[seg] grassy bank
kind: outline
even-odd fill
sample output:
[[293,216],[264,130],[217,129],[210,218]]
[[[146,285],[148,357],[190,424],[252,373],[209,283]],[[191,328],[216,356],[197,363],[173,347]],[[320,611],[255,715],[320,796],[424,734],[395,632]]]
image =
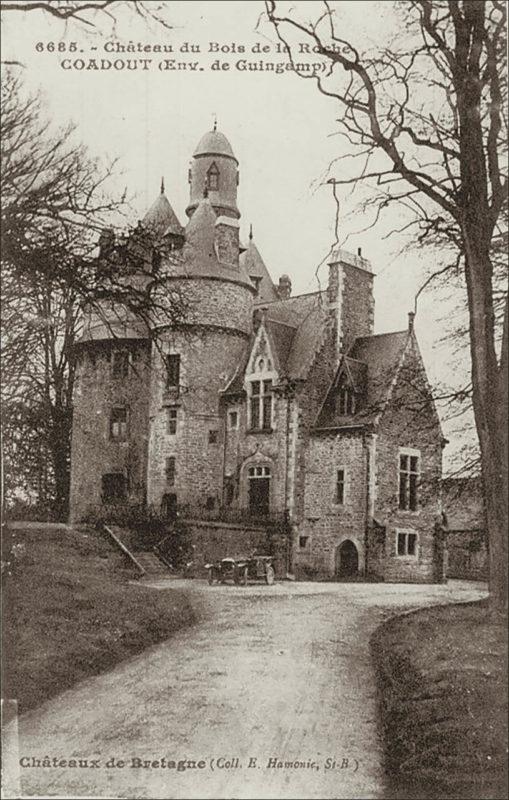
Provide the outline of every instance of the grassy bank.
[[3,697],[18,699],[20,713],[26,711],[84,678],[101,672],[151,645],[168,638],[172,633],[194,621],[194,613],[185,595],[177,590],[157,592],[126,582],[133,575],[125,566],[122,555],[113,551],[109,543],[92,529],[75,531],[27,528],[4,533],[2,561],[7,563],[3,572],[3,626],[2,633],[3,655]]
[[386,748],[386,767],[391,783],[390,798],[482,798],[491,799],[507,797],[506,779],[507,743],[506,626],[491,621],[484,603],[430,608],[390,620],[377,630],[371,642],[379,683],[382,721]]

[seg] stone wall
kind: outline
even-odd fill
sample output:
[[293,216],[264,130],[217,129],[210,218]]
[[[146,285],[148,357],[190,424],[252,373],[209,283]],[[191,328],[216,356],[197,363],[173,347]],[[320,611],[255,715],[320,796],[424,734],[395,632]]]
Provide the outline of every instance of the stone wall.
[[[391,400],[380,422],[376,448],[375,519],[385,527],[386,536],[384,574],[386,581],[423,582],[441,581],[444,577],[444,564],[436,561],[435,528],[441,517],[442,436],[438,418],[431,399],[415,341],[410,347],[398,381],[392,392]],[[420,470],[417,511],[399,510],[399,462],[400,448],[410,448],[420,452]],[[396,549],[398,531],[416,532],[418,539],[417,557],[398,556]]]
[[[316,433],[310,438],[305,463],[306,481],[303,520],[297,525],[294,555],[294,570],[298,577],[311,577],[334,578],[336,571],[336,552],[341,543],[348,539],[355,544],[359,557],[359,571],[363,573],[365,557],[364,535],[366,516],[367,492],[366,472],[367,466],[366,453],[362,433],[338,433]],[[345,486],[344,501],[341,506],[336,503],[336,478],[338,469],[345,469]]]
[[[145,503],[148,436],[149,383],[150,367],[148,362],[149,348],[148,342],[115,340],[108,342],[89,343],[81,346],[77,352],[73,418],[71,469],[70,514],[71,521],[78,521],[89,515],[102,514],[105,509],[102,496],[102,475],[109,473],[122,473],[126,478],[128,489],[128,502],[138,504]],[[116,441],[111,438],[110,427],[111,409],[116,406],[126,407],[128,415],[128,434],[125,441]],[[129,353],[130,362],[128,375],[124,377],[112,377],[112,355],[115,350],[123,350]]]
[[[247,340],[240,332],[210,328],[169,331],[162,333],[158,348],[154,347],[151,396],[149,461],[148,468],[148,504],[159,511],[164,493],[175,493],[179,504],[197,506],[209,503],[217,506],[221,502],[224,453],[224,418],[220,411],[220,392],[224,387],[234,365],[239,362]],[[177,392],[164,391],[165,376],[161,352],[180,354],[180,386]],[[175,485],[168,485],[165,460],[169,457],[175,457]],[[177,429],[175,434],[170,433],[168,421],[170,408],[177,412]]]

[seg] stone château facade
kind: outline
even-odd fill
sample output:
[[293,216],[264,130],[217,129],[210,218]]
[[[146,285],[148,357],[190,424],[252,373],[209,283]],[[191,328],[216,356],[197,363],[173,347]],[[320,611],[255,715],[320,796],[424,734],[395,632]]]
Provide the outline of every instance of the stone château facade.
[[[443,437],[410,318],[405,331],[374,335],[373,271],[367,259],[338,249],[330,257],[327,289],[292,297],[290,277],[282,275],[275,286],[251,235],[246,247],[239,238],[238,162],[226,137],[215,129],[203,136],[192,158],[187,226],[182,228],[161,186],[161,193],[136,230],[120,239],[106,230],[100,240],[99,270],[115,269],[129,285],[145,290],[153,275],[158,287],[150,319],[112,303],[89,311],[76,353],[77,383],[74,408],[71,483],[71,516],[75,521],[128,505],[147,507],[172,519],[178,513],[194,520],[204,520],[215,519],[214,542],[233,542],[228,520],[244,521],[246,532],[284,522],[278,535],[286,537],[285,563],[279,567],[300,577],[335,578],[362,576],[389,581],[435,581],[444,579],[443,546],[440,531],[440,490]],[[240,526],[237,553],[246,549]]]

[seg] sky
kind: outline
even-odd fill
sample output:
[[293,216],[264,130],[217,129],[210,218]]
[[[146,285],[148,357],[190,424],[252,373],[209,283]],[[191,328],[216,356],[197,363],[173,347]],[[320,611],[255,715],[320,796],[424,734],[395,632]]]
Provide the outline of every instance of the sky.
[[[336,206],[327,180],[329,163],[346,152],[335,121],[341,111],[334,100],[320,95],[313,80],[306,80],[284,69],[279,73],[265,69],[268,63],[287,65],[286,55],[275,51],[275,34],[263,16],[264,4],[260,1],[220,0],[204,2],[167,2],[163,15],[173,28],[147,23],[128,10],[119,10],[114,21],[96,16],[97,27],[62,23],[37,11],[2,14],[2,58],[19,61],[28,88],[42,91],[50,126],[61,127],[71,120],[77,124],[77,134],[94,156],[119,160],[116,188],[133,196],[134,217],[142,217],[157,195],[163,175],[169,200],[183,224],[188,196],[187,170],[192,153],[203,133],[212,128],[214,120],[229,140],[240,163],[239,207],[241,212],[241,236],[245,240],[252,223],[255,241],[275,281],[284,272],[291,276],[294,294],[318,289],[316,273],[335,239]],[[375,333],[404,329],[418,288],[437,255],[427,250],[398,256],[401,240],[383,237],[398,221],[397,212],[371,230],[355,233],[367,225],[363,214],[355,215],[356,197],[350,195],[348,187],[341,187],[339,234],[347,249],[355,253],[359,246],[375,272]],[[453,305],[430,290],[420,298],[415,328],[431,382],[448,378],[455,358],[447,344],[440,344]],[[362,45],[380,40],[393,29],[390,2],[342,2],[338,24],[348,37]],[[172,52],[115,52],[131,42],[137,47],[163,45]],[[304,14],[314,17],[320,4],[296,1]],[[324,285],[327,268],[323,263],[317,274]],[[160,62],[165,66],[187,65],[185,69],[159,69]],[[342,174],[340,161],[331,174],[338,179]],[[243,69],[247,61],[257,69]],[[91,63],[103,69],[87,68]],[[312,61],[312,54],[301,57]]]

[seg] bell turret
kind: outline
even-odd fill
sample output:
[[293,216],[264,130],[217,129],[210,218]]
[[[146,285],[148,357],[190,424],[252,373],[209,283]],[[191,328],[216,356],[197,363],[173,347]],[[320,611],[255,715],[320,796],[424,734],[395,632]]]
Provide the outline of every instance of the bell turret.
[[214,126],[213,130],[206,133],[201,139],[194,152],[189,171],[190,199],[186,212],[189,217],[193,215],[206,189],[211,204],[217,216],[225,216],[237,219],[241,216],[237,206],[237,189],[239,177],[238,162],[226,137]]

